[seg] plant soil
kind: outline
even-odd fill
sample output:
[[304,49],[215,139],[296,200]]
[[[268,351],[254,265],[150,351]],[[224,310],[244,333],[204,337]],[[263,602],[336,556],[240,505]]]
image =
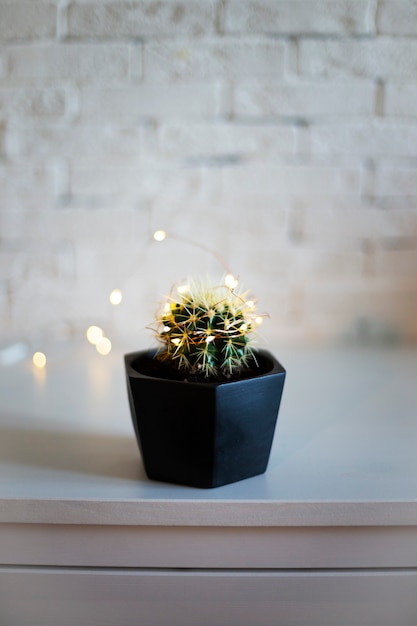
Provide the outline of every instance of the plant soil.
[[141,373],[148,376],[170,380],[194,383],[223,383],[243,380],[256,377],[265,374],[267,370],[262,361],[258,364],[252,359],[252,365],[231,376],[221,375],[207,377],[202,374],[189,372],[172,367],[170,362],[158,360],[157,358],[149,357],[133,363],[133,367]]

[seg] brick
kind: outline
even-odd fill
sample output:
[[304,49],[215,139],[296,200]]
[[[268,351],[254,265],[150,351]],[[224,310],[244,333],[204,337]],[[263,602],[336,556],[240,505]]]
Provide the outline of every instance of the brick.
[[[253,205],[244,207],[240,204],[236,206],[223,199],[219,202],[206,203],[207,207],[204,212],[201,208],[196,212],[194,203],[180,216],[166,217],[167,224],[177,233],[191,240],[199,242],[216,252],[228,262],[232,270],[240,274],[243,282],[242,288],[249,289],[253,286],[246,280],[246,269],[255,265],[259,270],[264,255],[285,243],[287,212],[278,208],[259,206],[257,210],[253,211]],[[214,262],[213,269],[219,274],[222,270],[221,265],[210,255]],[[180,250],[181,242],[177,242],[177,252]],[[239,257],[239,264],[234,261]],[[247,240],[250,232],[250,241]],[[247,253],[250,246],[250,254]],[[194,247],[190,247],[191,253]]]
[[409,124],[395,124],[382,122],[375,124],[368,123],[335,125],[315,125],[311,127],[310,134],[311,150],[312,154],[343,155],[348,155],[370,157],[383,157],[387,156],[404,157],[417,157],[417,125]]
[[62,116],[66,114],[68,106],[68,90],[64,87],[57,87],[49,86],[39,87],[35,86],[27,87],[14,87],[0,86],[0,112],[10,120],[16,118],[32,118],[50,116]]
[[379,33],[393,35],[417,35],[417,3],[413,0],[403,0],[399,1],[391,0],[380,0],[377,15],[377,28]]
[[316,208],[302,211],[301,241],[311,249],[320,249],[334,252],[339,251],[358,251],[362,250],[364,239],[376,236],[378,231],[378,211],[353,209],[344,211],[337,210]]
[[258,194],[273,195],[277,197],[290,197],[299,195],[308,197],[310,195],[334,195],[350,193],[359,194],[361,186],[361,171],[356,168],[319,166],[309,165],[300,165],[272,166],[258,167],[245,166],[225,169],[222,173],[223,189],[226,193],[236,193],[256,195]]
[[56,3],[52,2],[42,2],[34,1],[30,2],[17,0],[2,0],[0,8],[1,19],[0,20],[0,41],[6,42],[16,40],[28,40],[48,38],[54,38],[56,35],[57,11]]
[[126,44],[72,44],[41,44],[34,46],[13,45],[8,47],[7,52],[9,71],[10,76],[15,79],[30,79],[35,82],[39,79],[67,79],[97,81],[108,78],[122,78],[128,75],[130,47]]
[[385,87],[385,115],[389,116],[408,117],[417,117],[417,108],[416,104],[417,98],[417,85],[413,83],[392,82],[388,82]]
[[[115,275],[119,274],[120,281],[127,276],[127,268],[134,272],[136,268],[131,268],[131,258],[135,258],[138,249],[143,249],[149,242],[150,238],[147,219],[143,219],[143,226],[139,229],[133,210],[116,209],[99,211],[79,210],[68,210],[57,212],[63,214],[54,219],[56,232],[68,232],[68,236],[73,239],[75,252],[78,263],[81,263],[80,256],[107,256],[107,260],[100,271],[100,260],[92,260],[89,269],[82,270],[83,276],[88,270],[89,275],[102,274],[105,267],[104,277],[109,273],[114,287],[117,282]],[[119,272],[114,272],[115,267],[119,268]],[[107,300],[108,291],[104,295]]]
[[282,116],[294,118],[351,115],[368,115],[373,112],[375,87],[368,82],[359,81],[355,82],[350,81],[345,83],[295,83],[291,84],[283,83],[261,83],[251,84],[244,81],[235,87],[233,109],[236,116],[249,117],[271,117]]
[[121,87],[95,88],[84,87],[80,92],[80,112],[82,116],[90,116],[101,119],[122,119],[125,124],[127,120],[134,121],[143,118],[190,116],[203,117],[212,117],[219,113],[221,85],[199,82],[191,84],[167,84],[162,87],[158,85],[122,85]]
[[201,190],[203,186],[202,175],[199,171],[167,167],[149,168],[136,166],[132,164],[128,165],[122,160],[118,165],[97,162],[97,159],[80,159],[72,163],[71,172],[71,194],[94,194],[114,196],[118,194],[130,194],[131,198],[135,197],[146,196],[151,198],[155,195],[160,194],[166,198],[170,198],[170,202],[177,198],[192,197]]
[[65,240],[59,241],[55,235],[52,242],[41,235],[36,240],[32,237],[26,238],[21,237],[13,239],[4,239],[0,251],[0,276],[3,267],[6,271],[6,276],[15,282],[24,281],[32,277],[42,275],[46,278],[58,279],[73,276],[72,249]]
[[369,32],[367,21],[368,2],[341,0],[284,0],[229,0],[226,5],[225,22],[225,32],[240,33],[295,34],[364,34]]
[[349,76],[379,78],[392,77],[414,77],[417,72],[417,41],[412,39],[394,39],[381,37],[372,39],[352,39],[302,40],[299,44],[299,70],[302,75],[328,77],[338,77]]
[[376,273],[385,277],[391,276],[396,278],[401,277],[406,277],[414,282],[417,270],[417,241],[415,250],[378,250],[375,261],[376,267]]
[[53,155],[70,158],[76,158],[80,156],[90,156],[107,154],[112,156],[139,159],[143,153],[143,135],[145,131],[142,127],[132,126],[121,127],[116,125],[109,125],[71,124],[35,123],[29,124],[9,124],[5,131],[4,144],[5,154],[11,157],[40,157],[47,158]]
[[31,329],[32,341],[36,342],[36,348],[40,348],[38,341],[42,341],[42,348],[46,345],[51,348],[51,340],[56,329],[68,320],[71,320],[73,293],[68,298],[68,293],[73,291],[73,282],[72,278],[59,279],[48,274],[48,267],[41,263],[33,263],[29,279],[25,284],[24,288],[18,288],[14,291],[11,303],[11,330],[21,337],[22,328]]
[[53,194],[53,177],[52,172],[43,165],[29,161],[19,164],[8,164],[0,165],[0,201],[14,196],[23,198],[31,195],[39,197],[43,194],[49,195]]
[[390,211],[394,212],[412,210],[417,211],[417,195],[413,194],[409,195],[397,195],[393,194],[386,194],[382,195],[376,194],[373,199],[373,202],[375,206],[382,210]]
[[70,4],[68,8],[68,36],[79,38],[86,37],[92,38],[147,37],[165,35],[173,36],[184,35],[194,36],[204,34],[214,34],[216,22],[216,2],[209,0],[203,3],[192,0],[181,0],[179,1],[137,2],[109,1],[104,3],[90,2],[75,2]]
[[379,221],[379,226],[377,234],[385,247],[400,247],[401,249],[406,245],[403,240],[409,241],[413,241],[412,248],[417,240],[417,212],[406,210],[404,211],[378,211]]
[[369,280],[346,282],[342,285],[330,281],[326,284],[305,285],[304,302],[305,310],[309,312],[309,318],[310,332],[318,333],[321,338],[328,336],[330,328],[335,334],[350,333],[357,331],[362,327],[365,332],[361,331],[357,338],[363,342],[366,338],[379,342],[394,336],[406,337],[411,330],[410,323],[415,330],[415,316],[413,316],[417,300],[415,290],[411,290],[409,285],[402,285],[391,280]]
[[[132,210],[121,210],[117,208],[99,211],[65,209],[61,210],[40,210],[36,212],[24,210],[0,213],[0,227],[4,239],[11,240],[25,239],[36,242],[38,240],[60,241],[60,247],[65,251],[64,241],[91,242],[97,244],[101,241],[105,241],[107,246],[108,241],[123,242],[127,245],[140,243],[144,245],[149,234],[148,229],[140,226],[139,220],[136,219],[136,212]],[[147,218],[142,221],[147,225]]]
[[124,167],[120,164],[118,167],[109,165],[97,164],[89,167],[77,161],[71,164],[70,183],[70,191],[72,195],[81,194],[92,194],[109,195],[121,194],[129,192],[132,193],[135,188],[138,189],[139,181],[143,181],[145,175],[132,165]]
[[[337,194],[336,196],[332,195],[326,195],[326,190],[323,188],[322,193],[313,196],[300,193],[293,197],[289,206],[294,209],[301,210],[326,210],[349,211],[356,210],[361,211],[373,208],[371,200],[358,195],[358,190],[356,188],[349,191]],[[351,161],[348,158],[347,162]],[[344,160],[341,161],[343,165]]]
[[225,165],[232,164],[241,160],[264,160],[280,155],[294,154],[295,148],[295,130],[290,126],[269,125],[225,124],[198,124],[184,123],[165,123],[159,127],[157,137],[159,153],[163,158],[178,159],[184,159],[193,162],[210,165]]
[[405,166],[388,165],[378,167],[375,173],[375,196],[387,196],[394,198],[397,196],[417,196],[417,167],[413,164],[407,167]]
[[303,247],[293,252],[293,266],[288,268],[289,276],[293,278],[302,278],[308,281],[311,278],[337,278],[339,280],[346,277],[350,279],[361,276],[363,264],[362,254],[358,251],[351,250],[347,251],[312,249]]
[[146,43],[144,47],[144,79],[150,82],[161,81],[192,80],[199,81],[209,79],[244,79],[270,77],[276,79],[283,75],[285,58],[285,42],[263,39],[244,39],[226,38],[222,39],[172,42],[171,41]]
[[310,247],[320,247],[324,249],[363,249],[366,241],[379,242],[383,245],[387,246],[399,241],[403,241],[405,232],[413,241],[417,241],[417,214],[412,211],[389,212],[369,207],[365,209],[347,209],[343,211],[330,207],[326,209],[315,208],[303,211],[303,237]]

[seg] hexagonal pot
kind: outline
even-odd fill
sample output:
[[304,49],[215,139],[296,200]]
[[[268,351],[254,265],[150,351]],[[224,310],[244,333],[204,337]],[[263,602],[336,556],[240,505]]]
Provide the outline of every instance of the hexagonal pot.
[[239,380],[215,383],[211,382],[193,382],[164,378],[154,358],[155,351],[141,351],[125,355],[125,364],[129,401],[134,428],[147,475],[149,479],[203,488],[211,488],[231,483],[264,473],[268,464],[286,373],[281,364],[268,351],[260,350],[255,353],[259,365],[254,376]]

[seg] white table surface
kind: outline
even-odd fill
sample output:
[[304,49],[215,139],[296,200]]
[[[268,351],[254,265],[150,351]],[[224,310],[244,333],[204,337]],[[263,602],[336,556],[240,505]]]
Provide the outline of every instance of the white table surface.
[[35,371],[30,361],[0,367],[0,523],[30,523],[180,526],[388,526],[417,525],[417,350],[409,348],[340,348],[304,349],[277,348],[272,350],[288,371],[269,467],[264,475],[212,490],[203,490],[148,481],[144,473],[129,414],[122,352],[101,357],[88,345],[74,346],[50,361],[45,371]]

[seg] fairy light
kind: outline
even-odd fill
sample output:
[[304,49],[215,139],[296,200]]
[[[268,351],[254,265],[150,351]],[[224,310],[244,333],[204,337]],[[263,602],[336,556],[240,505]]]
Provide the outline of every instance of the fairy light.
[[32,357],[32,361],[35,367],[41,369],[45,368],[46,364],[46,355],[42,352],[35,352]]
[[94,325],[87,328],[86,334],[87,340],[93,345],[97,345],[102,339],[104,335],[103,330],[99,327]]
[[224,281],[225,284],[228,288],[233,289],[237,286],[238,282],[238,281],[231,273],[227,273],[229,274],[226,274]]
[[[88,327],[85,333],[87,339],[90,344],[94,345],[99,354],[105,356],[109,354],[112,349],[112,344],[109,338],[104,335],[103,329],[96,325],[93,325]],[[187,239],[178,237],[170,234],[173,238],[196,246],[214,255],[227,271],[227,267],[222,258],[214,251],[203,245]],[[123,293],[121,289],[115,288],[108,294],[109,302],[115,307],[119,306],[123,299]],[[38,369],[44,369],[48,360],[43,352],[35,352],[32,357],[33,365]],[[232,291],[237,287],[239,281],[231,272],[227,272],[224,278],[224,285]],[[165,319],[168,319],[172,312],[179,306],[175,300],[171,302],[165,302],[163,309]],[[235,333],[237,329],[245,333],[249,328],[248,324],[244,323],[238,328],[232,324],[225,325],[224,333]],[[167,237],[167,231],[161,229],[153,231],[153,239],[158,242],[164,241]],[[184,295],[189,293],[191,288],[190,284],[182,284],[177,287],[177,294]],[[204,340],[208,345],[215,340],[216,336],[211,334],[207,334]],[[178,347],[184,342],[182,338],[177,337],[171,340],[172,344]],[[255,303],[252,299],[245,302],[246,307],[251,310],[255,309]],[[255,324],[259,325],[263,323],[263,318],[259,316],[254,319]],[[164,325],[162,330],[168,334],[171,330],[171,326]],[[209,310],[209,317],[212,317],[213,311]],[[195,322],[194,318],[189,320]]]
[[109,338],[103,336],[96,345],[96,349],[99,354],[103,356],[107,355],[111,352],[112,346],[111,342]]
[[114,306],[118,306],[122,301],[123,295],[121,289],[115,289],[113,290],[112,290],[109,296],[110,303]]
[[156,241],[160,242],[165,240],[167,236],[167,234],[165,230],[156,230],[153,235],[153,237]]

